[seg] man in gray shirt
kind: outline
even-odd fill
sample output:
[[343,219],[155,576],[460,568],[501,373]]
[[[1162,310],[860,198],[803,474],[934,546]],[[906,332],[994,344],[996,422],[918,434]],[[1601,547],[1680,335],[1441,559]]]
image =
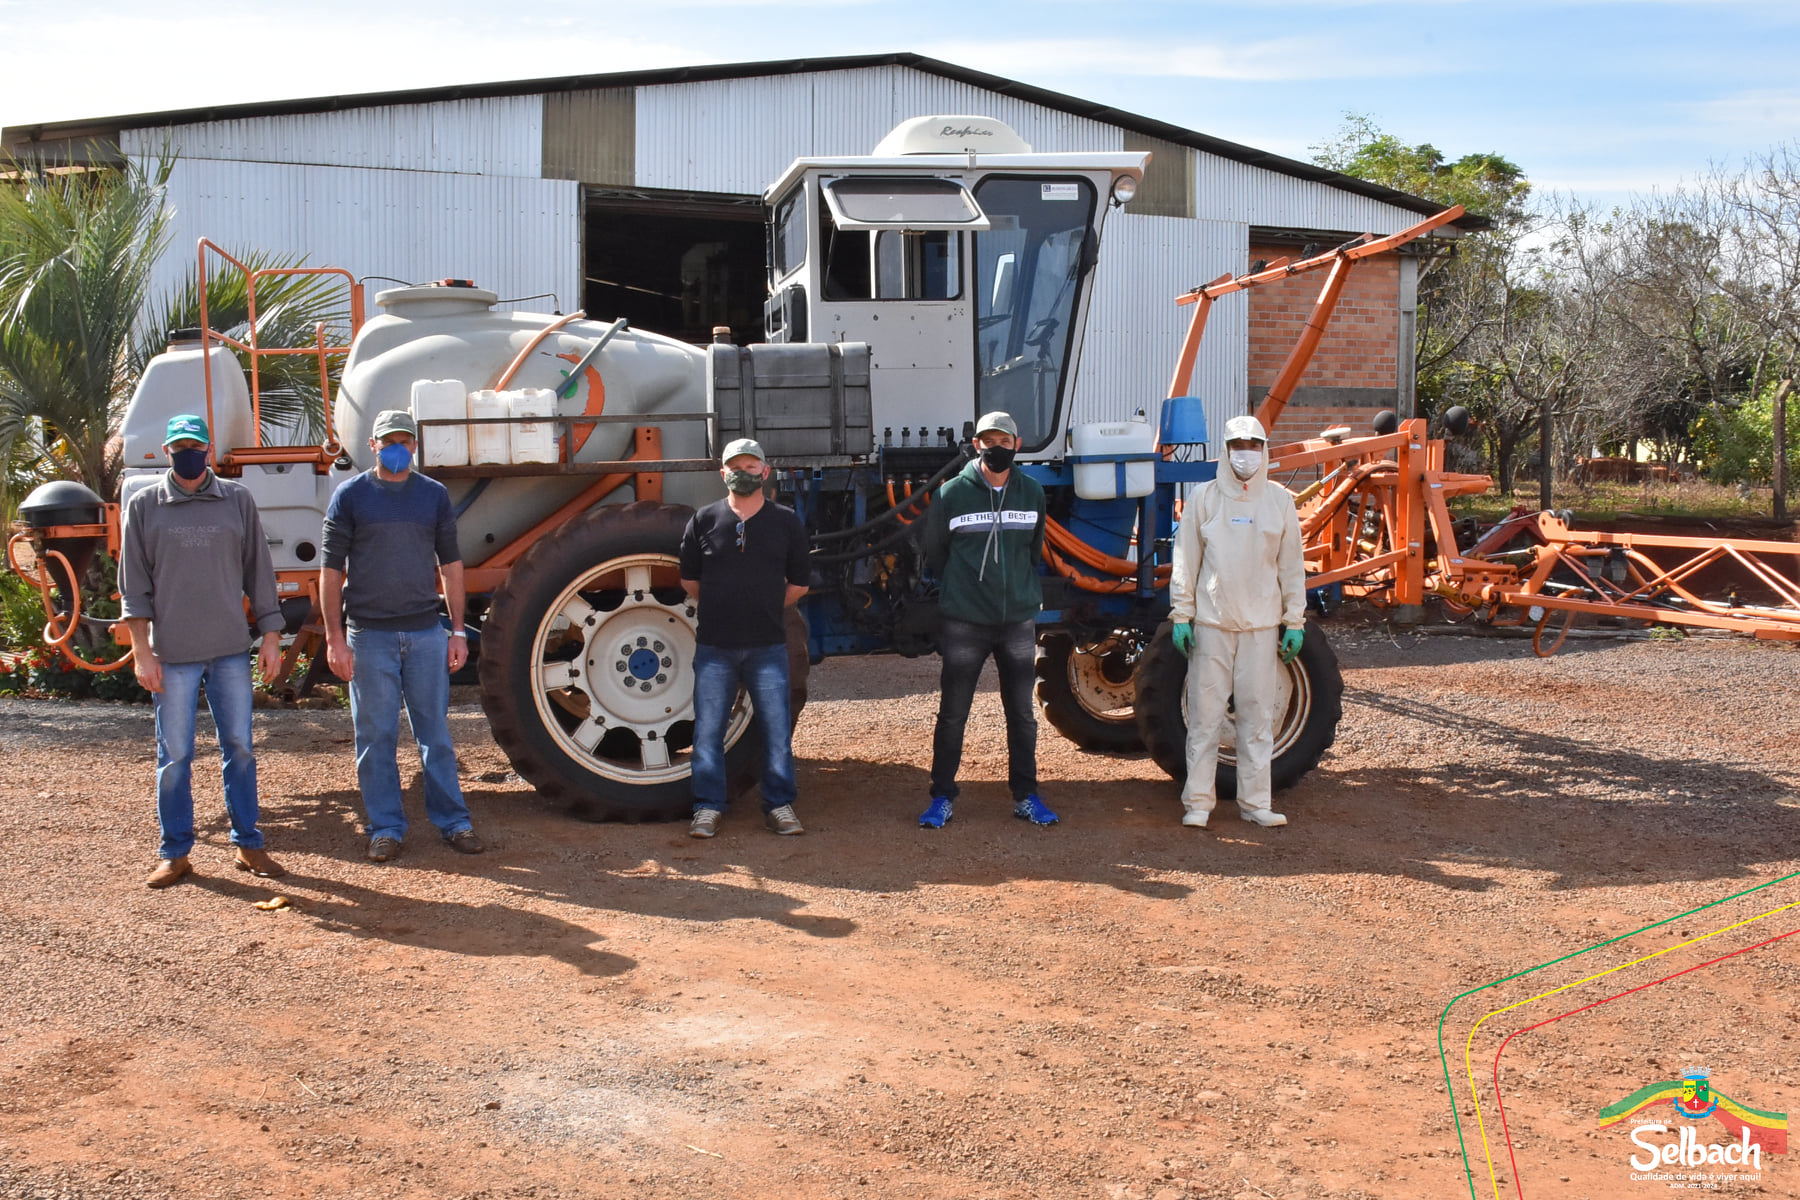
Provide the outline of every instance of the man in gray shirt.
[[254,500],[242,485],[216,477],[208,467],[209,432],[202,417],[182,414],[168,421],[164,448],[173,466],[159,483],[133,494],[124,511],[119,576],[123,619],[131,641],[137,680],[153,694],[156,718],[158,815],[161,829],[160,863],[145,882],[152,888],[165,888],[192,872],[189,856],[195,837],[191,776],[198,696],[203,684],[221,748],[223,788],[237,868],[268,878],[286,873],[264,850],[258,819],[256,768],[251,742],[252,686],[245,598],[261,639],[260,665],[264,678],[273,678],[281,663],[280,635],[283,627],[271,559]]

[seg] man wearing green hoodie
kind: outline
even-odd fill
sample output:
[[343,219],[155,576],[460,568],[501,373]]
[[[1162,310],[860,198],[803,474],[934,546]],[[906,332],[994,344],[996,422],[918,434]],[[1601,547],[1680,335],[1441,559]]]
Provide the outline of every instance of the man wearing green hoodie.
[[996,662],[1007,729],[1009,781],[1016,816],[1037,825],[1054,825],[1058,819],[1037,794],[1036,725],[1033,698],[1037,615],[1043,606],[1038,570],[1045,534],[1045,498],[1042,486],[1012,466],[1019,444],[1018,427],[1009,414],[996,411],[979,418],[974,438],[979,458],[941,485],[926,512],[922,542],[927,564],[940,581],[941,695],[934,736],[930,807],[918,819],[922,828],[940,829],[951,819],[966,724],[980,672],[990,654]]

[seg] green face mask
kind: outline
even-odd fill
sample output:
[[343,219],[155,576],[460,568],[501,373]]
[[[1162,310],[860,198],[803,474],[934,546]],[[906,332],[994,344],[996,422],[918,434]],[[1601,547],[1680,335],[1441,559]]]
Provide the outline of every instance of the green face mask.
[[746,496],[761,489],[763,482],[762,477],[754,473],[740,469],[730,469],[727,473],[725,482],[728,490],[737,495]]

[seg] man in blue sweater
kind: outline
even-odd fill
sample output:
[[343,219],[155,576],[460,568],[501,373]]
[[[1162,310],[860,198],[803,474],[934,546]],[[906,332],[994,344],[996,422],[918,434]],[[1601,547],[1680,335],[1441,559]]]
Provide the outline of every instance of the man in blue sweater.
[[[350,685],[358,781],[367,817],[368,859],[383,863],[398,856],[407,826],[397,765],[400,705],[404,702],[421,758],[427,816],[451,849],[471,855],[482,851],[461,792],[447,718],[449,676],[466,662],[464,570],[459,551],[454,513],[444,486],[411,470],[417,427],[408,411],[388,410],[377,414],[370,443],[379,465],[341,484],[332,495],[324,523],[321,587],[329,666]],[[447,632],[439,619],[438,577],[451,624]]]

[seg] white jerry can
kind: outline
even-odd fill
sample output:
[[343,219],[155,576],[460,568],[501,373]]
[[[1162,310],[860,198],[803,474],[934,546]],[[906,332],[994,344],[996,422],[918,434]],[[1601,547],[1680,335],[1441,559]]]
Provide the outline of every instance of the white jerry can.
[[557,461],[556,425],[549,418],[555,417],[556,401],[552,389],[532,387],[505,392],[509,414],[516,422],[523,418],[545,418],[515,424],[510,427],[511,447],[510,461],[516,464],[531,463],[551,463]]
[[[416,420],[467,420],[468,412],[466,387],[461,380],[416,380],[411,386],[411,411]],[[421,458],[425,469],[467,465],[469,461],[468,426],[458,425],[422,427],[420,431]]]
[[[506,424],[469,426],[469,461],[471,465],[502,465],[508,463],[510,455],[509,428]],[[472,420],[511,417],[510,407],[505,395],[492,389],[481,389],[467,393],[467,416]]]
[[1069,432],[1070,453],[1065,461],[1073,467],[1075,492],[1079,498],[1094,500],[1144,497],[1155,488],[1156,430],[1140,415],[1126,421],[1090,423],[1072,426]]

